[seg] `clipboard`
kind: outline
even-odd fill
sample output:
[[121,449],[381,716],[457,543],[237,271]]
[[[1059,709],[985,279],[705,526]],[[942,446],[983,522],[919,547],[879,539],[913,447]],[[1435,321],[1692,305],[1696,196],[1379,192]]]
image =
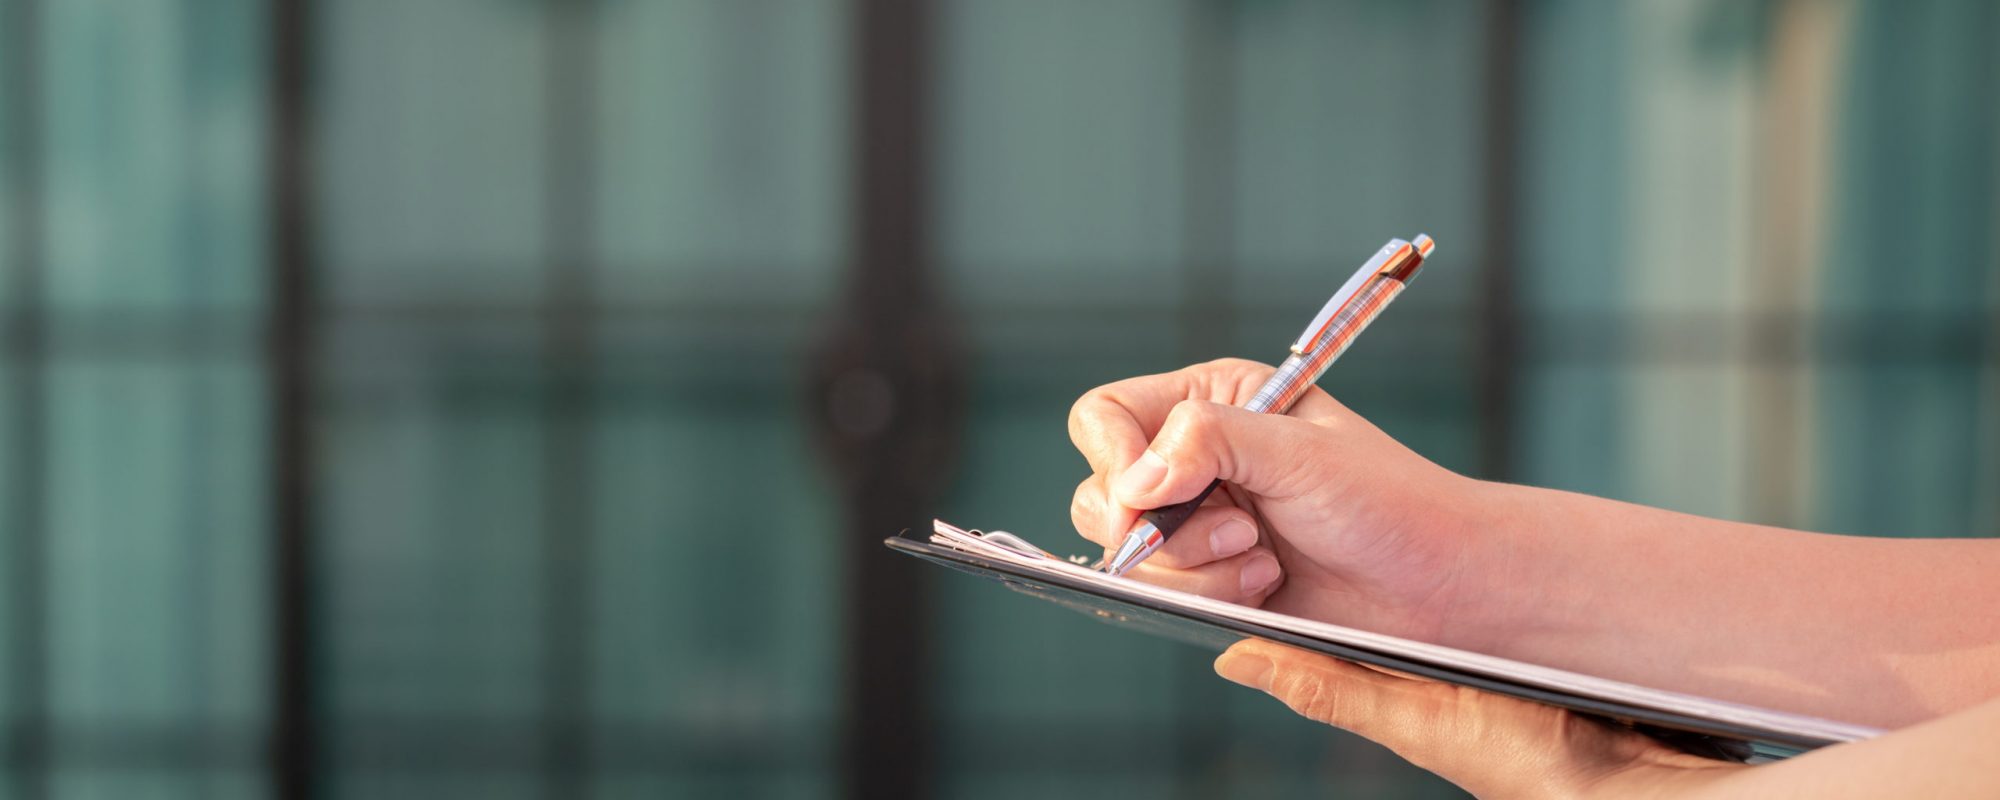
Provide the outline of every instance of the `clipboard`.
[[937,520],[929,537],[906,531],[885,541],[888,548],[996,582],[1025,594],[1076,610],[1098,620],[1218,651],[1243,638],[1261,638],[1353,662],[1568,709],[1637,729],[1695,755],[1754,763],[1785,758],[1811,749],[1878,736],[1878,729],[1670,692],[1229,604],[1086,569],[1001,532],[985,534]]

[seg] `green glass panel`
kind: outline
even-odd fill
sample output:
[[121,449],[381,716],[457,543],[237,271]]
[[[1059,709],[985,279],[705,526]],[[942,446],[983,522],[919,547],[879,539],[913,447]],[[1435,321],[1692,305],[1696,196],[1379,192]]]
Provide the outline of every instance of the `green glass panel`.
[[551,17],[546,4],[484,0],[360,0],[318,4],[314,21],[317,131],[318,239],[327,274],[324,287],[338,303],[516,304],[532,299],[541,288],[545,261],[547,82]]
[[1901,536],[1992,535],[1987,467],[1997,460],[1994,438],[1976,435],[1994,420],[1994,384],[1981,375],[2000,355],[1992,345],[1995,311],[2000,308],[2000,282],[1993,279],[2000,256],[1991,232],[1996,208],[1991,39],[2000,17],[1988,3],[1933,3],[1915,12],[1903,3],[1864,2],[1855,11],[1838,160],[1843,176],[1823,292],[1830,322],[1825,351],[1840,361],[1823,370],[1815,388],[1821,398],[1815,431],[1820,457],[1813,524],[1838,531]]
[[49,796],[63,800],[121,800],[140,797],[159,800],[250,800],[267,796],[268,785],[264,777],[253,771],[231,771],[62,768],[50,777]]
[[322,433],[324,496],[318,555],[323,568],[324,692],[337,729],[396,731],[436,724],[469,732],[481,725],[533,724],[543,707],[543,672],[548,662],[543,617],[547,598],[543,520],[547,481],[543,414],[535,374],[525,365],[468,363],[440,357],[386,378],[375,372],[338,372]]
[[115,0],[38,3],[43,46],[40,76],[46,261],[45,294],[53,309],[107,308],[130,312],[204,308],[255,312],[263,294],[265,84],[262,3],[245,0],[128,3]]
[[268,689],[267,600],[265,526],[264,404],[255,367],[239,362],[106,363],[67,360],[50,367],[46,389],[48,432],[47,628],[49,708],[58,726],[211,726],[249,730],[262,723]]
[[593,714],[614,730],[653,731],[688,743],[681,757],[722,767],[746,758],[798,771],[830,769],[828,743],[841,705],[840,646],[840,513],[829,495],[822,464],[792,396],[791,377],[771,370],[692,365],[668,375],[626,372],[601,383],[588,443],[595,538],[591,545],[591,703]]
[[605,300],[623,304],[640,301],[688,306],[765,306],[816,303],[838,282],[835,265],[843,259],[847,221],[847,5],[833,0],[786,0],[774,3],[745,3],[728,0],[603,3],[590,28],[596,39],[596,196],[595,234],[599,291]]
[[940,65],[935,72],[938,251],[955,298],[978,309],[1008,305],[1086,307],[1111,297],[1142,308],[1171,302],[1178,275],[1162,269],[1182,259],[1183,101],[1175,77],[1184,70],[1180,48],[1186,22],[1182,4],[1135,0],[1096,2],[957,0],[941,4],[937,17]]

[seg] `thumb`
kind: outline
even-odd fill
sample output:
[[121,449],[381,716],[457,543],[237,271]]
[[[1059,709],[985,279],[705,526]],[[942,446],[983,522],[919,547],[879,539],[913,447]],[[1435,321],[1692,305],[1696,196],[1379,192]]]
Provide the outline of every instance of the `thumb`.
[[[1487,784],[1480,765],[1509,764],[1511,759],[1494,757],[1496,748],[1468,741],[1493,732],[1537,741],[1538,729],[1518,731],[1506,725],[1471,725],[1471,733],[1454,721],[1455,704],[1462,698],[1451,685],[1403,677],[1320,654],[1251,638],[1234,644],[1215,661],[1216,672],[1225,679],[1266,692],[1305,718],[1351,731],[1385,746],[1416,765],[1432,771],[1484,797]],[[1469,760],[1475,767],[1469,769],[1459,762]]]
[[1176,404],[1144,453],[1114,478],[1110,486],[1117,502],[1133,509],[1156,508],[1193,499],[1215,478],[1236,484],[1253,493],[1264,496],[1290,496],[1314,470],[1311,440],[1324,429],[1304,420],[1279,414],[1260,414],[1229,405],[1189,399]]
[[[1252,638],[1234,644],[1217,659],[1214,670],[1223,678],[1268,693],[1303,717],[1350,731],[1388,747],[1417,766],[1433,771],[1482,797],[1492,794],[1474,772],[1481,772],[1480,766],[1508,760],[1494,757],[1493,748],[1467,745],[1465,730],[1450,721],[1455,690],[1449,685],[1405,678],[1323,655]],[[1516,731],[1501,725],[1499,732],[1503,736]],[[1466,759],[1475,766],[1469,770],[1457,763]]]
[[1402,752],[1413,734],[1436,727],[1425,723],[1439,711],[1440,692],[1451,691],[1447,685],[1413,680],[1294,648],[1254,639],[1232,645],[1215,663],[1216,672],[1228,680],[1269,693],[1303,717],[1359,733]]
[[[1478,796],[1578,796],[1612,776],[1630,773],[1633,785],[1661,782],[1663,774],[1703,766],[1705,775],[1686,774],[1688,780],[1707,780],[1724,774],[1713,769],[1729,765],[1668,751],[1639,733],[1606,725],[1557,708],[1396,674],[1253,638],[1233,645],[1214,663],[1217,673],[1228,680],[1267,692],[1304,717],[1348,730],[1386,746],[1414,764],[1434,772]],[[1636,766],[1646,769],[1643,777],[1633,771]]]

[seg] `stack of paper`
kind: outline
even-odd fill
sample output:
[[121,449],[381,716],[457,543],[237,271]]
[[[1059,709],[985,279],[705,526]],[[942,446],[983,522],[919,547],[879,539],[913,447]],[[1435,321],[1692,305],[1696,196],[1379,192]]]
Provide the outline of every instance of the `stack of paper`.
[[927,540],[908,535],[888,539],[889,547],[976,574],[997,579],[1027,593],[1076,608],[1100,619],[1218,648],[1252,636],[1319,651],[1352,661],[1569,708],[1639,727],[1700,752],[1716,755],[1778,757],[1821,746],[1876,736],[1876,729],[1682,694],[1246,607],[1099,572],[1048,553],[1011,534],[962,529],[940,520]]

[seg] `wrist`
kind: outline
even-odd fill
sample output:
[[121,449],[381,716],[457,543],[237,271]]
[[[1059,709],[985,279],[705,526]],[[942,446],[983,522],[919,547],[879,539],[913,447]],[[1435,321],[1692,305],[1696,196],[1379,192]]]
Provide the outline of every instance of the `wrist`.
[[1585,778],[1571,791],[1571,795],[1580,798],[1655,798],[1660,799],[1734,796],[1728,789],[1741,780],[1746,765],[1705,759],[1683,754],[1672,754],[1646,759],[1647,763],[1637,763]]
[[1466,485],[1459,488],[1449,529],[1458,543],[1454,597],[1440,630],[1446,645],[1496,655],[1508,655],[1510,644],[1542,626],[1549,617],[1563,587],[1553,579],[1552,562],[1562,548],[1551,539],[1562,529],[1546,524],[1556,493],[1513,484],[1465,478]]

